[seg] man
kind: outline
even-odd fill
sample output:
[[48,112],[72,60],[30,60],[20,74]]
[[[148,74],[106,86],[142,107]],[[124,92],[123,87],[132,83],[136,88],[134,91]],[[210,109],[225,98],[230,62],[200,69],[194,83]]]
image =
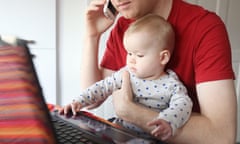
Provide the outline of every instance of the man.
[[[175,30],[176,34],[176,43],[173,55],[168,67],[175,71],[186,86],[194,103],[193,113],[187,123],[182,129],[178,130],[175,137],[169,140],[170,143],[199,144],[231,144],[235,143],[236,136],[237,110],[237,103],[233,80],[234,76],[231,64],[231,50],[226,30],[224,25],[218,16],[201,8],[201,7],[189,4],[180,0],[112,0],[113,5],[123,17],[119,18],[117,23],[112,31],[106,46],[106,51],[99,67],[98,62],[98,48],[100,36],[104,32],[113,24],[113,20],[106,18],[102,11],[105,0],[93,0],[89,6],[86,13],[86,23],[85,46],[83,55],[82,74],[82,87],[85,88],[95,82],[109,75],[124,66],[126,53],[122,45],[122,37],[129,24],[133,21],[149,13],[157,14],[161,16],[171,23]],[[132,101],[132,93],[129,82],[129,76],[127,72],[123,76],[123,88],[113,94],[113,99],[115,111],[117,115],[126,121],[133,123],[141,127],[149,133],[157,122],[153,120],[159,115],[157,113],[137,104]],[[96,107],[94,104],[90,109]]]

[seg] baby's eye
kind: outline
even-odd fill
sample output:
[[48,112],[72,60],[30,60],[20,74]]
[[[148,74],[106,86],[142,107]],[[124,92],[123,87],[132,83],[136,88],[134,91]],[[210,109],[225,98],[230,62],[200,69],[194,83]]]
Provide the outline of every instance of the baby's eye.
[[143,55],[138,54],[137,56],[141,58],[145,56]]
[[128,53],[129,56],[132,56],[132,53]]

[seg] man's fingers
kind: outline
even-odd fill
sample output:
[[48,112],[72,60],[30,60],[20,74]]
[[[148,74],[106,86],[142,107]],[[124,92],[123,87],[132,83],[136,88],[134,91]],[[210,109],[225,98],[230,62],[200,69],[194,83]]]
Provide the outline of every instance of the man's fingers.
[[129,72],[125,71],[123,71],[122,76],[122,86],[121,90],[124,92],[125,96],[123,96],[124,99],[128,101],[132,101],[133,97],[132,92],[130,80],[130,76]]
[[128,89],[126,90],[131,89],[130,84],[130,79],[129,72],[125,71],[123,71],[122,76],[122,89]]

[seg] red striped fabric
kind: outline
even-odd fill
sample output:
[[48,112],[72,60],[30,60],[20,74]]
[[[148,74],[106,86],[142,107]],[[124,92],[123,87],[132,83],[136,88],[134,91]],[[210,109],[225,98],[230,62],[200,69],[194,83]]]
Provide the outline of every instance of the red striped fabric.
[[4,143],[27,144],[50,144],[55,143],[54,135],[52,131],[49,127],[51,127],[46,112],[45,114],[45,109],[41,103],[41,96],[38,88],[36,84],[36,80],[37,80],[34,76],[33,70],[30,62],[29,61],[29,56],[25,47],[11,46],[1,46],[0,49],[0,144]]

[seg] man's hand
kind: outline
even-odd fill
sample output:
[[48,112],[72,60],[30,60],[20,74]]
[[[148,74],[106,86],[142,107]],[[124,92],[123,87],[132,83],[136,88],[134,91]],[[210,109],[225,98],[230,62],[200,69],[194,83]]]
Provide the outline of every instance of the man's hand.
[[98,35],[103,33],[104,32],[112,25],[114,21],[106,17],[103,12],[103,5],[105,4],[106,0],[92,0],[90,4],[87,9],[86,14],[86,22],[87,34],[91,36],[98,36]]
[[126,71],[124,71],[122,75],[122,85],[121,89],[120,89],[116,91],[112,94],[113,99],[113,103],[115,111],[118,117],[119,116],[121,118],[125,116],[127,111],[128,111],[128,104],[132,102],[133,101],[133,97],[130,81],[129,77],[129,73]]
[[132,88],[131,86],[129,73],[126,71],[124,71],[122,75],[122,86],[120,90],[114,92],[112,96],[113,102],[114,107],[116,115],[122,119],[128,122],[132,123],[141,128],[147,132],[151,132],[155,127],[156,126],[148,126],[147,123],[152,120],[156,118],[157,118],[158,114],[159,113],[146,107],[133,101],[133,95]]

